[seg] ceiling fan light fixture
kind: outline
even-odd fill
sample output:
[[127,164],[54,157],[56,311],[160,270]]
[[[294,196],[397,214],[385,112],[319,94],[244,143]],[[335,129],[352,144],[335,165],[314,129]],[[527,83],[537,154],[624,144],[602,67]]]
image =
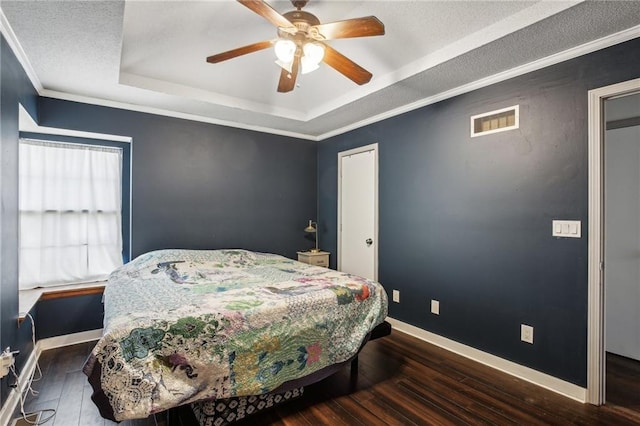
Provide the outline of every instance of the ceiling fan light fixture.
[[322,60],[324,56],[324,48],[321,44],[313,42],[309,42],[304,44],[303,49],[303,56],[301,59],[301,73],[304,74],[311,72],[319,68],[319,65]]
[[294,41],[286,39],[281,39],[276,42],[274,47],[275,53],[279,61],[283,63],[291,63],[295,54],[296,49],[296,45]]
[[282,68],[277,89],[279,93],[291,92],[296,86],[296,80],[299,73],[309,73],[319,68],[320,61],[329,66],[358,85],[366,84],[371,80],[372,74],[324,42],[331,40],[385,35],[384,24],[374,16],[347,19],[340,21],[322,23],[315,15],[302,10],[309,0],[290,0],[296,10],[281,14],[264,0],[236,0],[241,4],[268,21],[277,28],[278,39],[265,40],[206,57],[206,62],[214,64],[244,55],[273,47],[277,58],[276,64]]
[[324,48],[321,44],[313,42],[309,42],[304,44],[303,49],[304,57],[307,57],[311,61],[317,64],[321,62],[324,57]]
[[319,68],[319,63],[314,62],[312,59],[304,55],[301,59],[301,74],[306,74],[311,72],[314,71]]

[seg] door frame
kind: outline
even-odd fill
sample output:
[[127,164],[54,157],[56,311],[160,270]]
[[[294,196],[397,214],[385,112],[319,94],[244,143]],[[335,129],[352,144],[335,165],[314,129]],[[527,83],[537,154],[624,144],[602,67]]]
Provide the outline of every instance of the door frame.
[[359,147],[338,153],[338,189],[337,212],[337,269],[341,271],[342,257],[341,253],[342,223],[342,158],[345,157],[370,151],[372,151],[374,156],[374,233],[373,238],[374,242],[374,280],[378,281],[378,254],[379,240],[378,236],[379,220],[378,212],[379,208],[378,200],[379,194],[378,175],[379,177],[378,154],[378,143],[375,143]]
[[587,343],[587,383],[586,402],[597,405],[605,404],[605,375],[606,371],[604,315],[605,304],[604,283],[604,184],[604,133],[606,129],[604,117],[604,102],[608,99],[633,93],[640,91],[640,78],[591,90],[588,93],[588,191],[589,195],[588,214],[588,308]]

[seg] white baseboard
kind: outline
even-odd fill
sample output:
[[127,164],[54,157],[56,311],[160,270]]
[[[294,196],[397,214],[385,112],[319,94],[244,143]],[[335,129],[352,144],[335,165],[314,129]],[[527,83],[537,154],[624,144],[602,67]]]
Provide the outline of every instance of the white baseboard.
[[[19,386],[10,391],[0,410],[0,425],[8,425],[20,401],[20,397],[26,390],[28,378],[34,373],[38,359],[43,351],[50,349],[77,344],[99,339],[102,335],[102,329],[99,329],[42,339],[37,342],[34,349],[30,354],[20,373],[18,381]],[[11,384],[15,378],[7,377]]]
[[100,339],[102,336],[103,329],[96,329],[82,332],[47,338],[39,340],[37,343],[41,351],[77,344]]
[[485,352],[449,339],[414,326],[389,317],[387,317],[387,321],[397,330],[465,357],[493,368],[557,393],[585,404],[586,400],[586,388],[584,388],[552,376]]

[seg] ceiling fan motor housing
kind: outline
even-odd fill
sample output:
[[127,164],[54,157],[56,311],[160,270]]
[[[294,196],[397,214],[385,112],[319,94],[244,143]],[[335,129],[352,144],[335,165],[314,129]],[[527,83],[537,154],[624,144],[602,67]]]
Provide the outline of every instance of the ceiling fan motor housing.
[[[310,27],[320,24],[320,20],[314,15],[310,13],[299,10],[288,12],[282,15],[293,24],[297,30],[296,34],[302,33],[304,39],[308,37]],[[290,38],[291,34],[284,29],[278,28],[278,36],[286,38]]]

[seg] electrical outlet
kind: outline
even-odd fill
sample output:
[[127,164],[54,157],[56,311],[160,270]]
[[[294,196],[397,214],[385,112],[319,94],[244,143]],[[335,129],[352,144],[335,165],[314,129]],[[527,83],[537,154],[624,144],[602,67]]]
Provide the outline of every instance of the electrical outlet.
[[439,315],[439,301],[437,300],[431,300],[431,313],[437,315]]
[[12,352],[8,346],[0,355],[0,378],[4,377],[9,374],[10,369],[14,364],[14,355],[18,353],[18,351]]
[[393,302],[398,303],[400,303],[400,294],[398,290],[393,290],[392,294],[392,298]]
[[531,326],[525,324],[521,324],[521,341],[533,344],[534,328]]

